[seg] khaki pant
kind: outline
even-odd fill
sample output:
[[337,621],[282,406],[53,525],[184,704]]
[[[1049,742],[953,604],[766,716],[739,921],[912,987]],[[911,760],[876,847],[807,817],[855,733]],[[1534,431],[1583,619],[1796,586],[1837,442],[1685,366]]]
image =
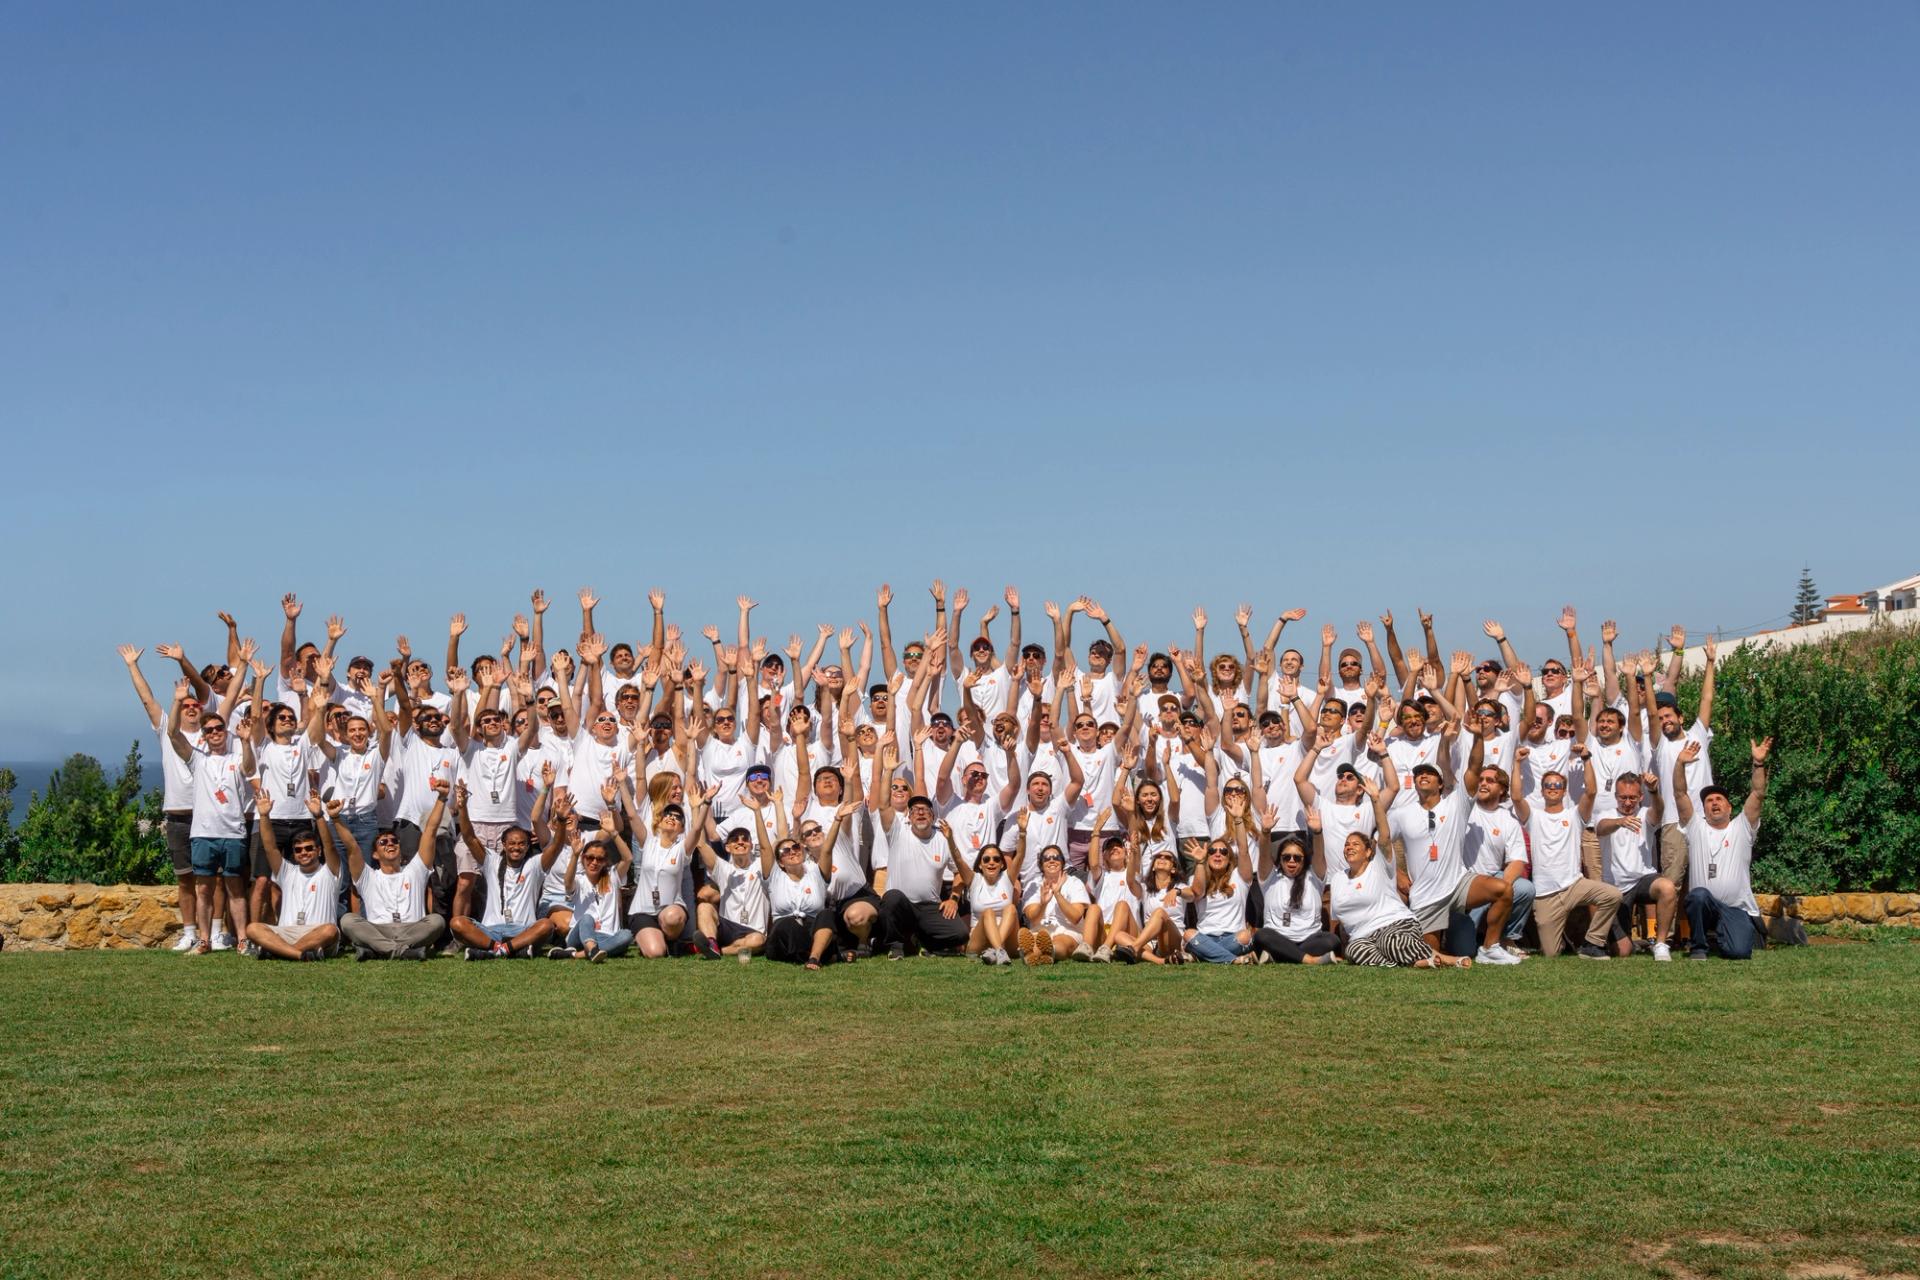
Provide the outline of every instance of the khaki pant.
[[1584,942],[1604,948],[1623,897],[1618,889],[1594,879],[1582,878],[1566,888],[1550,895],[1535,897],[1533,911],[1543,956],[1557,956],[1563,948],[1568,917],[1579,907],[1588,907],[1589,915]]
[[1689,861],[1685,832],[1675,823],[1662,826],[1659,834],[1660,874],[1674,884],[1679,893],[1680,900],[1684,901]]
[[429,914],[419,921],[408,924],[374,923],[358,913],[349,913],[340,920],[340,930],[357,951],[368,952],[380,958],[390,958],[410,948],[431,946],[445,930],[445,919],[437,914]]
[[1584,827],[1581,836],[1581,857],[1582,875],[1589,880],[1599,881],[1603,879],[1601,845],[1594,826]]

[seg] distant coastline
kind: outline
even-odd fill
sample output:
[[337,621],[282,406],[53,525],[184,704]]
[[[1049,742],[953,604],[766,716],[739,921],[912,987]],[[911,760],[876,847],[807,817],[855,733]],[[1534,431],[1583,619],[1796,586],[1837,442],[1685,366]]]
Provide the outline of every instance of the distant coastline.
[[[34,793],[45,795],[52,775],[66,762],[62,761],[34,761],[28,762],[0,761],[0,768],[10,769],[17,778],[13,793],[14,807],[13,818],[17,823],[24,815],[26,806]],[[143,789],[157,788],[162,784],[158,765],[149,758],[142,758]],[[110,781],[116,776],[121,764],[121,757],[99,761]]]

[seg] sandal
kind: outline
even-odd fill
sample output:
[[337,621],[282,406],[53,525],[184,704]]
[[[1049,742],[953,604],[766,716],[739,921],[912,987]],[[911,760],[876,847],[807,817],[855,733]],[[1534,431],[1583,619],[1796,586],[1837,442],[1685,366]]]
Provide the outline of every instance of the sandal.
[[820,971],[822,967],[820,960],[815,957],[809,957],[803,966],[807,971],[814,972]]

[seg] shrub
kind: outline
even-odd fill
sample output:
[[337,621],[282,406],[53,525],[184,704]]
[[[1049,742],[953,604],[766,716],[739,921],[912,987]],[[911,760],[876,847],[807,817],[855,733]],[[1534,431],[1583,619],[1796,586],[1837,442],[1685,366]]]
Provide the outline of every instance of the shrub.
[[[1774,737],[1773,763],[1753,865],[1754,888],[1760,892],[1912,891],[1920,880],[1920,639],[1920,629],[1881,626],[1796,648],[1723,648],[1716,678],[1711,755],[1715,778],[1728,786],[1737,804],[1745,800],[1750,739]],[[1691,716],[1698,703],[1700,675],[1685,677],[1678,691],[1682,711]]]
[[0,878],[10,882],[162,883],[173,879],[171,861],[165,849],[161,793],[158,789],[142,792],[139,745],[135,742],[124,761],[118,777],[110,780],[95,758],[75,754],[50,778],[45,794],[34,794],[19,828],[10,826],[14,775],[0,770]]

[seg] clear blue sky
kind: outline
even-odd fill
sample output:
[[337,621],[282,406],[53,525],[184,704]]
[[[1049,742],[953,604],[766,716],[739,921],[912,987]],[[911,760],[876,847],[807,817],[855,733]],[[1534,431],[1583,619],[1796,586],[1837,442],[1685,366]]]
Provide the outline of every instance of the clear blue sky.
[[1920,301],[1920,7],[1904,4],[1030,6],[113,6],[23,2],[0,10],[0,395],[11,482],[0,505],[8,605],[0,690],[0,759],[121,751],[142,724],[112,646],[174,639],[213,655],[221,606],[270,643],[284,589],[350,621],[346,651],[385,654],[399,629],[433,651],[455,607],[495,638],[531,588],[600,587],[609,634],[635,635],[654,582],[691,633],[749,589],[775,635],[871,614],[873,585],[891,579],[912,625],[927,626],[926,580],[1104,600],[1132,640],[1184,640],[1195,602],[1229,626],[1233,603],[1310,608],[1308,627],[1427,604],[1455,643],[1495,613],[1536,661],[1565,599],[1647,641],[1666,622],[1741,628],[1785,613],[1803,562],[1834,592],[1914,572]]

